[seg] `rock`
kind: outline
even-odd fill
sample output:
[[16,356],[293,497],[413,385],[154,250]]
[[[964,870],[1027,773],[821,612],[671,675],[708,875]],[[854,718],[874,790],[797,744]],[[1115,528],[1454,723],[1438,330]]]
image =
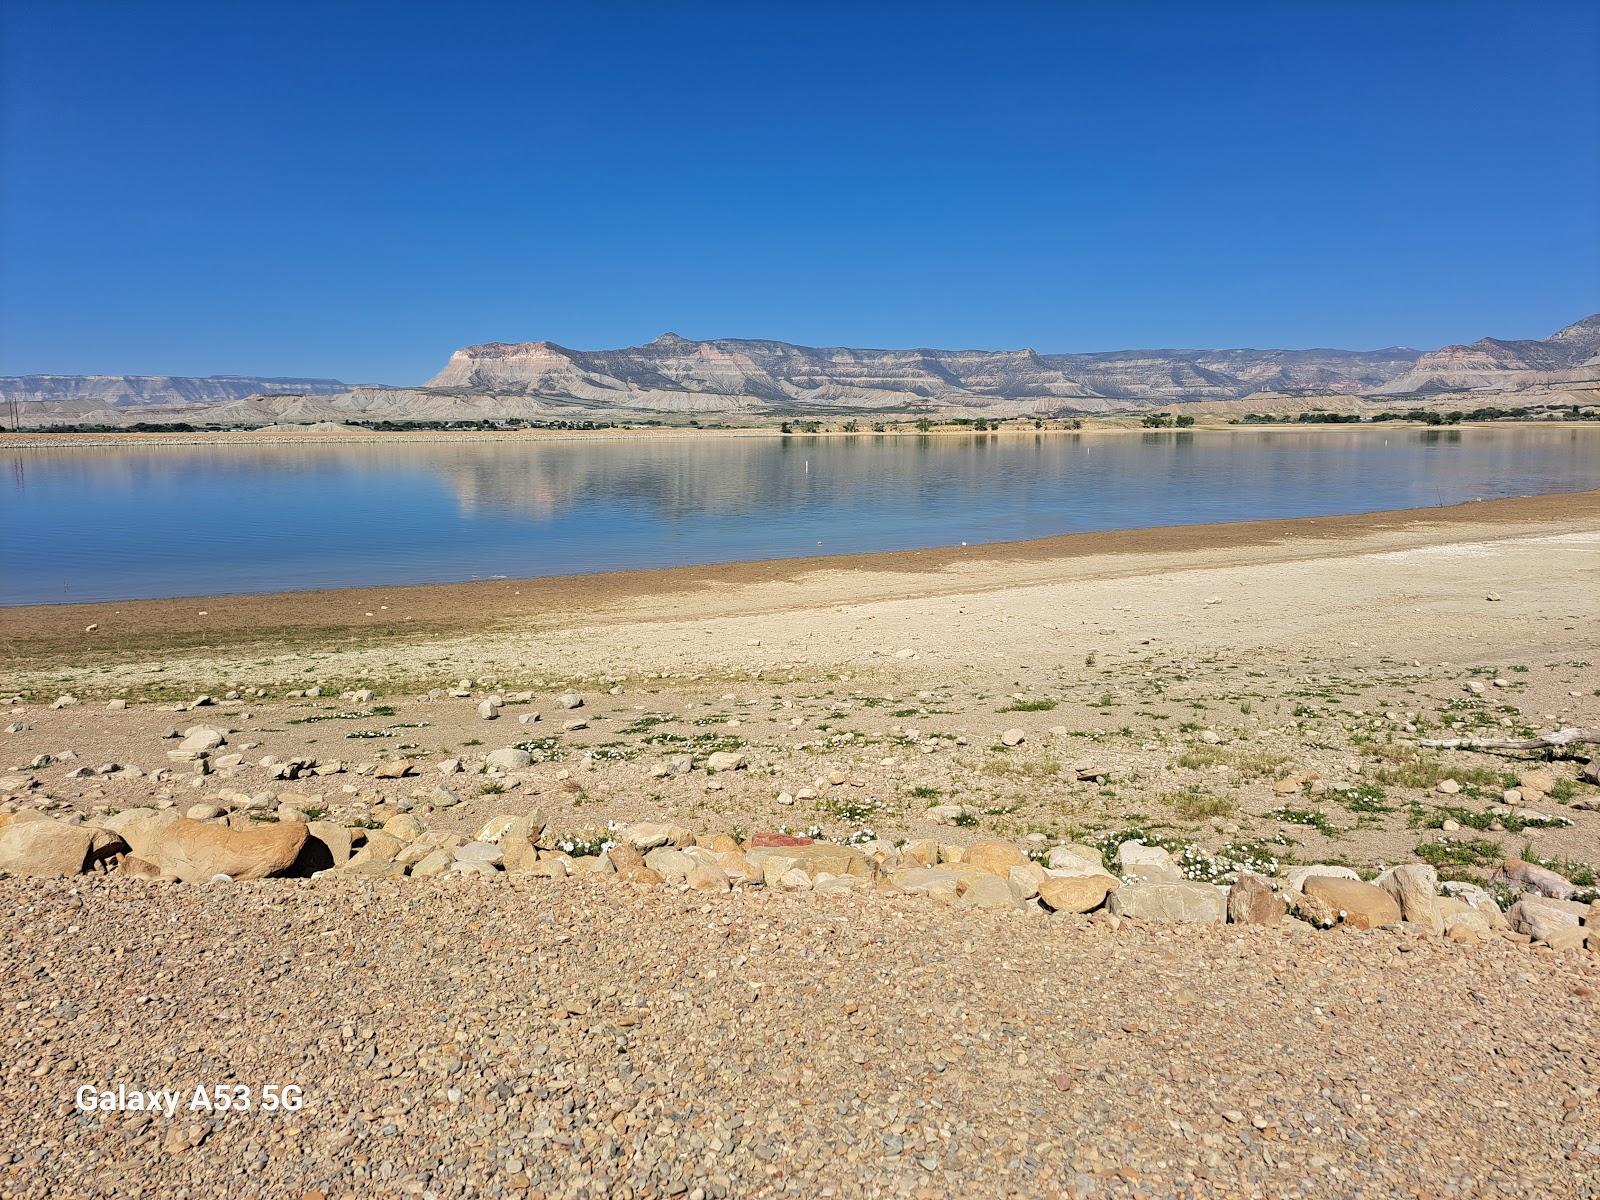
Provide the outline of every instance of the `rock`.
[[1202,730],[1198,736],[1200,741],[1205,744],[1212,745],[1216,745],[1220,743],[1221,739],[1215,730],[1208,728]]
[[1458,794],[1461,790],[1461,785],[1453,779],[1447,779],[1440,782],[1436,787],[1436,792],[1446,795],[1453,795]]
[[1001,878],[1006,878],[1013,867],[1022,866],[1029,861],[1019,849],[1010,843],[991,839],[977,842],[967,848],[964,861],[973,866],[987,871]]
[[478,716],[484,720],[494,720],[498,718],[500,705],[497,701],[490,699],[485,699],[478,704],[477,709]]
[[1320,928],[1330,928],[1339,921],[1339,910],[1329,901],[1319,896],[1311,895],[1298,891],[1291,891],[1286,894],[1285,898],[1296,917]]
[[301,823],[259,825],[255,829],[236,830],[224,825],[179,818],[166,826],[154,840],[152,863],[185,882],[203,882],[221,873],[236,881],[260,879],[288,871],[295,863],[307,839],[308,827]]
[[434,809],[443,809],[455,806],[460,803],[460,796],[455,792],[447,788],[440,786],[432,789],[428,794],[427,801]]
[[443,848],[435,848],[410,865],[409,874],[415,878],[434,878],[445,874],[449,871],[455,860],[453,851]]
[[373,777],[381,779],[392,779],[403,778],[414,774],[414,767],[408,762],[396,760],[379,764],[373,771]]
[[1284,875],[1285,887],[1291,891],[1304,891],[1306,880],[1315,876],[1359,880],[1357,872],[1348,867],[1329,864],[1311,864],[1289,868]]
[[1121,843],[1118,848],[1118,857],[1125,873],[1140,867],[1153,868],[1157,871],[1178,874],[1178,870],[1169,852],[1162,848],[1149,846],[1139,840],[1129,840]]
[[[539,813],[528,813],[506,821],[497,839],[487,838],[481,830],[477,840],[492,841],[500,847],[502,854],[502,864],[507,871],[525,871],[537,861],[537,846],[544,836],[546,823]],[[496,824],[504,818],[497,818],[489,824]]]
[[971,876],[958,885],[958,897],[963,906],[985,910],[1020,911],[1023,905],[1007,880],[988,872],[984,874]]
[[[1045,869],[1035,862],[1029,862],[1010,868],[1005,877],[1019,899],[1026,901],[1037,896],[1039,891],[1039,885],[1046,879],[1050,877]],[[884,868],[879,864],[881,869],[892,870],[894,865]]]
[[1486,890],[1476,885],[1462,881],[1447,881],[1440,885],[1447,898],[1462,901],[1485,919],[1493,931],[1509,928],[1504,913]]
[[1507,911],[1506,915],[1509,926],[1513,931],[1526,934],[1535,940],[1549,941],[1552,935],[1563,929],[1580,927],[1588,907],[1575,902],[1530,896],[1524,896]]
[[1556,787],[1556,778],[1551,770],[1544,768],[1532,768],[1521,771],[1518,775],[1518,786],[1524,793],[1535,792],[1546,796]]
[[1095,848],[1073,843],[1067,843],[1053,847],[1049,853],[1047,862],[1050,870],[1055,873],[1071,875],[1107,874],[1100,852]]
[[623,841],[637,851],[646,852],[658,847],[666,845],[672,840],[672,827],[668,825],[648,822],[630,824],[622,830],[620,836]]
[[1014,727],[1006,730],[1001,734],[1001,743],[1008,747],[1015,747],[1022,744],[1026,739],[1026,735],[1022,729]]
[[1408,864],[1390,868],[1381,873],[1374,882],[1394,899],[1399,907],[1402,919],[1421,926],[1437,937],[1444,932],[1444,923],[1437,899],[1438,883],[1436,869],[1426,864]]
[[1449,913],[1443,917],[1444,934],[1449,940],[1458,942],[1487,940],[1493,936],[1495,930],[1483,914],[1469,907],[1463,911]]
[[768,886],[772,886],[777,878],[790,869],[800,869],[813,878],[822,874],[839,876],[853,875],[869,881],[873,876],[873,867],[863,853],[856,848],[829,844],[815,844],[807,846],[787,848],[751,849],[745,856],[752,864],[760,868]]
[[1049,875],[1038,883],[1037,891],[1039,898],[1052,912],[1085,913],[1101,906],[1111,892],[1120,889],[1120,881],[1104,872],[1096,874],[1070,875]]
[[493,867],[499,867],[503,861],[503,852],[499,846],[489,843],[477,841],[469,841],[455,850],[455,861],[461,862],[479,863]]
[[940,825],[953,826],[961,824],[964,819],[975,816],[966,806],[955,804],[944,804],[929,807],[924,814],[927,820]]
[[363,830],[361,846],[356,849],[346,866],[351,869],[368,865],[391,863],[396,859],[405,846],[397,837],[379,830]]
[[1400,906],[1389,893],[1374,885],[1357,880],[1319,875],[1314,875],[1305,880],[1303,889],[1306,894],[1326,900],[1340,915],[1341,922],[1354,928],[1368,930],[1399,922],[1401,918]]
[[561,693],[556,702],[561,708],[570,710],[583,707],[584,701],[580,695],[571,692]]
[[742,752],[717,751],[710,754],[705,762],[708,770],[715,772],[731,772],[743,768],[746,764],[746,757]]
[[1108,911],[1119,917],[1129,917],[1154,923],[1197,924],[1223,924],[1225,917],[1224,893],[1214,885],[1175,879],[1145,879],[1111,892],[1107,904]]
[[721,866],[702,862],[695,865],[684,877],[684,881],[692,891],[719,893],[731,890],[728,876]]
[[655,872],[668,882],[676,882],[684,880],[697,865],[695,860],[680,850],[663,845],[649,851],[644,857],[644,863],[647,868]]
[[1547,897],[1562,900],[1570,899],[1577,887],[1555,871],[1518,859],[1509,859],[1500,865],[1494,877],[1494,881],[1508,883],[1535,891]]
[[303,858],[316,861],[312,863],[312,870],[338,868],[346,864],[352,856],[352,838],[349,829],[337,822],[322,820],[307,822],[307,842],[302,854]]
[[161,830],[179,817],[176,809],[131,808],[101,820],[100,826],[118,835],[129,847],[132,854],[144,860],[152,860],[154,842]]
[[1261,876],[1242,871],[1229,890],[1226,903],[1228,921],[1235,924],[1262,925],[1274,926],[1281,923],[1287,910],[1287,905]]
[[814,839],[808,836],[759,831],[750,835],[747,845],[751,849],[808,846],[814,843]]
[[211,820],[225,815],[226,810],[219,805],[207,803],[191,805],[184,814],[186,818],[193,820]]
[[381,829],[405,844],[415,840],[425,832],[425,827],[417,817],[407,812],[401,812],[387,819]]
[[0,872],[29,877],[75,876],[93,868],[95,864],[128,851],[128,846],[119,836],[105,829],[82,825],[71,825],[47,818],[13,821],[0,828]]
[[462,772],[464,770],[462,761],[458,758],[449,758],[436,764],[436,769],[443,775],[450,775]]
[[124,710],[128,709],[128,703],[126,699],[117,698],[119,699],[113,699],[107,702],[106,708],[113,711]]

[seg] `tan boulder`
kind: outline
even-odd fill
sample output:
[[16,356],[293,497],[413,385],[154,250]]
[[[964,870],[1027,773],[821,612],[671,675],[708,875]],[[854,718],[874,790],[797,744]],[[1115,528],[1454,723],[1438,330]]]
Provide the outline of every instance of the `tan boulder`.
[[1011,868],[1024,865],[1029,861],[1019,848],[1008,842],[990,839],[977,842],[968,847],[963,862],[985,870],[1003,879],[1008,877]]
[[937,842],[924,839],[908,843],[901,851],[902,861],[910,865],[929,867],[939,865],[939,846]]
[[[308,848],[315,851],[317,860],[314,869],[338,868],[344,865],[352,857],[352,840],[350,830],[337,822],[319,820],[307,823]],[[325,856],[326,862],[321,861]]]
[[506,871],[524,871],[538,861],[537,847],[544,836],[546,823],[539,813],[528,813],[513,819],[504,828],[497,843],[502,851],[502,865]]
[[1374,883],[1392,896],[1398,905],[1403,919],[1424,928],[1437,937],[1444,932],[1444,919],[1439,907],[1437,893],[1438,887],[1437,870],[1428,864],[1414,863],[1389,868],[1379,875]]
[[155,840],[164,828],[180,816],[175,808],[161,810],[136,806],[100,820],[101,827],[118,835],[130,848],[131,854],[148,860]]
[[1341,922],[1357,929],[1374,929],[1384,925],[1398,923],[1401,919],[1400,906],[1388,892],[1374,885],[1360,881],[1324,876],[1311,876],[1305,880],[1304,890],[1307,895],[1326,900],[1340,915]]
[[385,821],[382,828],[384,832],[388,833],[402,841],[408,843],[420,836],[426,828],[419,818],[410,813],[396,813]]
[[167,826],[155,841],[152,861],[165,872],[171,873],[185,882],[204,882],[221,873],[237,881],[258,879],[285,872],[293,866],[308,836],[305,823],[264,824],[252,830],[235,830],[223,825],[180,818]]
[[366,830],[360,846],[356,848],[346,866],[351,867],[362,867],[370,865],[392,863],[404,847],[404,843],[392,835],[380,830]]
[[50,819],[36,820],[14,821],[0,830],[0,870],[14,875],[32,877],[74,876],[92,868],[95,863],[127,851],[127,844],[117,835],[97,827],[68,824]]
[[1084,913],[1094,910],[1104,903],[1109,893],[1120,888],[1120,881],[1106,874],[1096,873],[1082,875],[1048,876],[1039,882],[1038,889],[1039,900],[1054,912]]

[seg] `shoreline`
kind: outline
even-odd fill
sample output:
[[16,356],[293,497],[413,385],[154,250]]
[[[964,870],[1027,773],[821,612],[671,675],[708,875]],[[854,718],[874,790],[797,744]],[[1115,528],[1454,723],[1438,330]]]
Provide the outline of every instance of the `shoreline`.
[[1600,430],[1597,422],[1580,420],[1474,421],[1442,426],[1402,419],[1377,423],[1297,422],[1234,423],[1199,414],[1195,426],[1150,428],[1138,424],[1139,416],[1083,416],[1081,429],[1007,427],[979,432],[967,427],[919,430],[914,427],[848,431],[838,429],[784,433],[778,427],[756,426],[703,428],[677,427],[576,430],[549,429],[377,431],[355,427],[321,431],[309,426],[271,427],[234,433],[129,431],[102,433],[0,430],[0,450],[42,450],[265,446],[315,446],[402,444],[455,444],[524,442],[678,440],[724,438],[1012,437],[1053,435],[1104,436],[1360,431],[1417,430]]
[[1329,542],[1363,538],[1379,549],[1429,544],[1439,528],[1485,525],[1501,536],[1600,522],[1600,489],[1366,513],[1083,532],[1016,541],[512,579],[364,586],[333,589],[25,605],[0,607],[0,657],[13,663],[39,653],[129,650],[142,645],[228,644],[267,638],[371,636],[398,639],[479,630],[492,625],[598,610],[632,603],[669,600],[693,593],[796,586],[807,576],[849,574],[874,585],[861,593],[861,600],[897,595],[928,596],[974,586],[973,572],[980,567],[1001,568],[987,587],[1004,587],[1016,575],[1097,560],[1124,560],[1132,571],[1183,569],[1181,559],[1211,556],[1249,563],[1307,557]]

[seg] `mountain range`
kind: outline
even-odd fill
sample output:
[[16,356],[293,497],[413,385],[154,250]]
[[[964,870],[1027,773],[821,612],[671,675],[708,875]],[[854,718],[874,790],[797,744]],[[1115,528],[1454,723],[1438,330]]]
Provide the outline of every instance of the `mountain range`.
[[735,339],[691,340],[669,333],[641,346],[612,350],[574,350],[545,341],[472,345],[455,351],[441,371],[421,387],[351,386],[329,379],[40,375],[0,378],[0,404],[15,401],[24,425],[198,421],[250,425],[356,420],[639,419],[702,415],[740,417],[873,415],[1060,416],[1256,398],[1439,398],[1461,393],[1504,395],[1533,403],[1560,396],[1591,404],[1600,385],[1600,317],[1597,313],[1540,340],[1486,339],[1429,352],[1396,347],[1379,350],[1139,350],[1070,354],[977,350],[812,348],[775,341]]

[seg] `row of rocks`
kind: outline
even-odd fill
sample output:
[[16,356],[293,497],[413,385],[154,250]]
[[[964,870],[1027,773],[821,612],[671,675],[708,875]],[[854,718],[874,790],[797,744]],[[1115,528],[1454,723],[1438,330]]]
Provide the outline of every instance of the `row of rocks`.
[[1368,883],[1350,868],[1333,865],[1296,866],[1277,879],[1242,872],[1227,886],[1185,879],[1166,849],[1128,840],[1116,848],[1121,872],[1111,872],[1097,848],[1072,842],[1054,846],[1040,862],[1012,843],[990,839],[962,847],[925,840],[898,845],[883,839],[844,846],[790,834],[702,835],[678,824],[634,823],[585,840],[556,835],[537,814],[496,816],[474,835],[430,829],[413,813],[396,813],[379,828],[348,827],[333,821],[271,820],[254,811],[205,811],[199,806],[180,816],[175,809],[134,808],[76,826],[28,809],[0,817],[0,871],[27,876],[56,876],[115,870],[135,878],[193,883],[339,871],[387,879],[512,872],[560,879],[579,874],[604,875],[635,884],[681,885],[703,893],[758,886],[786,892],[839,892],[870,888],[923,896],[940,903],[993,911],[1087,914],[1152,923],[1278,925],[1287,920],[1364,930],[1400,925],[1415,933],[1463,942],[1506,936],[1563,949],[1600,949],[1600,902],[1575,901],[1576,887],[1552,870],[1515,859],[1502,864],[1494,879],[1520,895],[1505,914],[1485,889],[1456,881],[1441,885],[1433,868],[1422,863],[1390,867]]

